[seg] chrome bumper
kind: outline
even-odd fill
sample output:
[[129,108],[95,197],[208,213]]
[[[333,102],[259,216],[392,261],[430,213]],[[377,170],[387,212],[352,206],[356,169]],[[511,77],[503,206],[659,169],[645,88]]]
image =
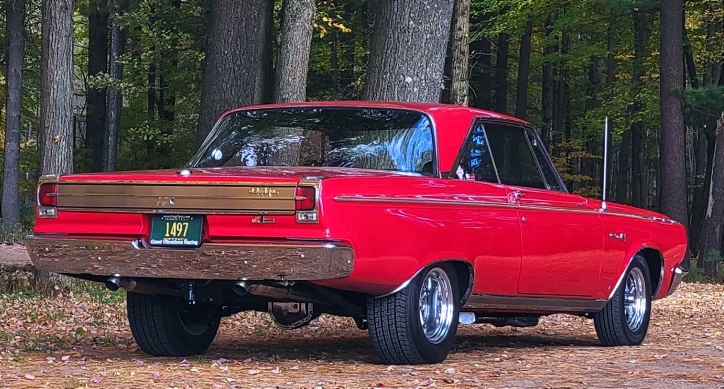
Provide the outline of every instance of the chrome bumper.
[[340,278],[350,275],[354,266],[354,252],[350,247],[336,243],[298,241],[280,242],[254,242],[239,244],[228,244],[208,243],[194,249],[144,247],[137,241],[76,239],[49,237],[28,236],[24,241],[32,263],[38,269],[64,274],[117,275],[128,277],[174,278],[183,279],[268,280],[318,280]]
[[682,280],[682,278],[689,272],[684,271],[684,270],[677,266],[673,271],[673,275],[672,280],[666,295],[665,296],[665,297],[669,296],[674,293],[674,292],[680,284]]

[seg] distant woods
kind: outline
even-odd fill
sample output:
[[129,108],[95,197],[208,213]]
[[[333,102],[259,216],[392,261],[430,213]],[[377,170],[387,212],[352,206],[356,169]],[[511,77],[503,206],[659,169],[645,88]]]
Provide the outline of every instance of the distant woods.
[[166,0],[4,0],[4,25],[0,32],[4,115],[2,222],[13,225],[32,218],[32,195],[38,173],[48,173],[178,167],[185,163],[225,110],[251,104],[313,100],[399,100],[455,103],[493,110],[527,119],[538,128],[570,192],[600,197],[604,117],[612,118],[609,199],[663,212],[688,226],[691,240],[690,249],[708,273],[715,276],[721,261],[724,183],[717,167],[724,145],[722,75],[724,3],[718,1],[648,0],[517,1],[439,0]]

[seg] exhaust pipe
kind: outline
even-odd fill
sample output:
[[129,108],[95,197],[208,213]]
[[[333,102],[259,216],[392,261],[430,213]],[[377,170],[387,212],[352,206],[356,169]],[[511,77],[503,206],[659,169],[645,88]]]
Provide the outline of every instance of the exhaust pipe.
[[250,285],[247,281],[243,280],[239,281],[237,281],[232,287],[233,292],[238,295],[240,296],[244,296],[248,294]]
[[120,287],[121,281],[120,277],[116,276],[111,276],[113,277],[109,277],[105,282],[105,286],[110,290],[113,291],[117,291]]

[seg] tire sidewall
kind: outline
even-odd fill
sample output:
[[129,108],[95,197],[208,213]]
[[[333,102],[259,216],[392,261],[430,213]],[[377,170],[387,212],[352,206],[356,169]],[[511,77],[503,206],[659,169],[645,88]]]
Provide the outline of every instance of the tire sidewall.
[[[449,353],[455,339],[457,330],[460,306],[459,302],[460,298],[460,294],[457,275],[454,268],[449,264],[437,264],[429,267],[411,282],[410,287],[410,299],[407,312],[411,325],[410,330],[415,347],[422,358],[429,363],[438,363],[443,361]],[[454,304],[452,314],[453,316],[449,331],[440,343],[433,343],[428,340],[424,333],[420,319],[419,305],[420,301],[420,293],[423,281],[430,271],[437,268],[445,272],[450,281]]]
[[[644,339],[648,330],[650,320],[652,303],[652,287],[650,271],[645,261],[641,256],[637,254],[628,268],[624,279],[620,286],[618,295],[620,310],[619,314],[621,319],[621,325],[626,336],[631,344],[640,344]],[[625,292],[626,282],[630,273],[635,268],[639,268],[643,274],[644,278],[644,283],[646,290],[646,311],[642,322],[638,330],[634,331],[630,329],[626,321],[625,306]]]

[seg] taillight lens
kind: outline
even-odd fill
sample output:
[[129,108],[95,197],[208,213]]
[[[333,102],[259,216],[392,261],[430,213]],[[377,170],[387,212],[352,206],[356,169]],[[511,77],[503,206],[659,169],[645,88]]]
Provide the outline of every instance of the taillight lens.
[[295,193],[295,211],[310,211],[315,209],[315,205],[316,190],[314,187],[298,186]]
[[45,207],[57,207],[57,184],[53,183],[48,184],[41,184],[38,190],[38,205]]

